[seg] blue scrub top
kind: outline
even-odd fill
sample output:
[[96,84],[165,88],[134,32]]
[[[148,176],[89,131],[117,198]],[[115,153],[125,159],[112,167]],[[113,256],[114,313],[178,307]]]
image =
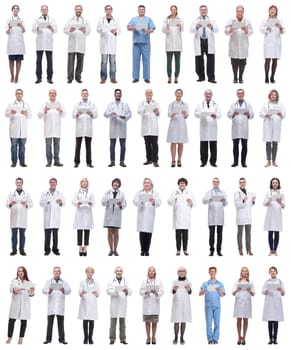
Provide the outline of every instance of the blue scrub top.
[[[221,300],[220,294],[216,291],[207,291],[205,294],[205,307],[215,307],[220,308],[221,304],[220,303],[220,298]],[[204,290],[205,289],[210,285],[217,285],[222,291],[225,295],[225,292],[224,285],[220,282],[217,280],[213,281],[209,280],[209,281],[204,282],[201,287],[200,290]]]
[[[150,18],[146,16],[141,19],[138,15],[137,17],[133,17],[130,21],[127,26],[130,27],[134,27],[138,25],[146,25],[147,30],[155,30],[156,28],[151,18]],[[149,44],[150,42],[150,35],[140,30],[134,30],[133,33],[133,44]]]

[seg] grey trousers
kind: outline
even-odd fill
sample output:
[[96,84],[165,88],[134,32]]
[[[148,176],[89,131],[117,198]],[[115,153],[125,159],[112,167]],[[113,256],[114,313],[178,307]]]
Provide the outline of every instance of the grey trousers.
[[243,227],[245,227],[245,240],[246,248],[247,252],[251,251],[251,224],[246,224],[248,225],[238,225],[237,238],[238,248],[241,252],[242,248],[242,243]]
[[[74,74],[76,80],[81,80],[81,75],[83,70],[84,54],[82,53],[74,52],[72,53],[68,53],[67,75],[68,80],[71,81],[74,79]],[[75,66],[75,56],[77,58],[76,69]],[[75,69],[75,75],[74,72],[74,67]]]
[[[126,327],[125,318],[119,318],[119,337],[121,341],[126,339]],[[117,318],[111,318],[110,321],[110,327],[109,338],[112,339],[116,339],[116,332]]]

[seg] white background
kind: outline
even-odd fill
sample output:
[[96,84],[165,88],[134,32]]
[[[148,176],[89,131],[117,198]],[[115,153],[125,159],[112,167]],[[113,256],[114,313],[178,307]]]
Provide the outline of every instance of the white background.
[[[228,38],[224,33],[224,27],[228,20],[235,15],[236,2],[207,0],[209,15],[215,18],[219,28],[216,38],[216,85],[196,82],[193,38],[189,31],[192,20],[198,16],[199,2],[181,0],[177,2],[179,16],[184,19],[183,49],[179,85],[167,85],[166,62],[162,24],[173,2],[145,1],[146,12],[154,21],[157,30],[152,34],[151,84],[132,84],[132,33],[126,31],[127,22],[136,14],[140,1],[111,1],[114,16],[120,20],[122,32],[118,39],[117,68],[117,86],[109,83],[100,86],[100,73],[99,35],[96,31],[97,20],[104,15],[104,2],[82,1],[84,17],[91,23],[91,33],[88,37],[82,85],[73,82],[70,86],[66,84],[67,36],[62,32],[66,21],[73,16],[76,2],[48,0],[49,14],[57,20],[58,32],[54,37],[54,87],[58,94],[57,99],[64,104],[67,114],[62,122],[61,157],[64,168],[46,168],[43,122],[36,117],[40,107],[47,99],[48,90],[53,87],[46,84],[44,73],[42,85],[35,85],[35,36],[31,31],[34,18],[40,15],[41,2],[35,1],[33,5],[23,0],[18,2],[26,27],[25,39],[26,53],[18,84],[11,84],[6,53],[5,23],[11,15],[12,3],[0,4],[1,95],[0,108],[3,114],[0,130],[1,152],[0,156],[2,189],[0,213],[2,222],[1,244],[2,310],[0,317],[0,344],[5,343],[10,299],[9,286],[10,280],[15,277],[17,267],[23,264],[28,270],[30,278],[36,285],[36,294],[32,301],[32,318],[28,325],[24,347],[37,350],[45,338],[47,300],[41,291],[47,279],[51,278],[53,266],[58,265],[62,268],[62,277],[68,281],[73,292],[66,299],[65,332],[69,350],[76,344],[81,345],[83,338],[81,321],[77,320],[79,300],[78,291],[79,281],[85,278],[84,270],[89,265],[95,266],[95,276],[102,288],[98,302],[99,318],[95,325],[95,341],[101,349],[108,348],[109,310],[109,298],[106,294],[106,285],[114,276],[114,268],[120,264],[124,269],[124,275],[131,283],[133,294],[128,301],[127,333],[128,349],[143,348],[146,339],[142,317],[142,299],[139,295],[138,290],[149,266],[153,265],[164,285],[165,293],[161,300],[161,313],[156,348],[172,347],[173,327],[170,321],[172,295],[170,291],[171,282],[175,279],[178,267],[183,264],[188,270],[188,276],[193,285],[192,304],[193,323],[187,325],[185,349],[196,346],[204,350],[207,346],[204,316],[204,299],[198,296],[199,287],[208,277],[208,266],[215,265],[218,269],[218,279],[225,284],[226,294],[222,301],[220,348],[227,348],[236,344],[236,321],[232,317],[234,297],[230,294],[242,266],[248,266],[257,293],[253,300],[253,318],[249,323],[246,348],[268,348],[267,324],[261,321],[264,298],[260,291],[268,275],[269,266],[275,265],[279,271],[279,277],[285,282],[286,294],[284,298],[285,322],[279,325],[278,349],[288,343],[290,324],[290,281],[288,273],[290,239],[289,234],[290,222],[288,169],[290,142],[287,131],[290,127],[287,84],[290,74],[288,60],[290,56],[288,27],[283,39],[282,59],[278,63],[276,86],[264,84],[263,36],[259,31],[261,21],[267,17],[269,2],[243,1],[246,18],[250,19],[255,33],[250,38],[250,55],[244,77],[245,99],[252,104],[255,116],[250,122],[249,152],[247,160],[248,168],[231,168],[232,159],[231,122],[226,115],[228,108],[236,99],[236,89],[242,86],[232,85],[232,74],[228,52]],[[199,121],[194,116],[194,109],[203,98],[205,88],[213,88],[213,98],[220,106],[222,117],[218,122],[218,168],[199,168]],[[192,212],[192,228],[189,241],[190,257],[175,257],[175,242],[171,209],[166,202],[180,176],[186,177],[198,203]],[[26,152],[27,168],[10,168],[10,143],[8,131],[8,119],[3,116],[7,104],[14,100],[14,92],[17,87],[24,89],[24,99],[31,107],[34,116],[29,121],[29,133]],[[128,123],[128,133],[126,159],[127,168],[109,168],[109,121],[103,117],[106,106],[112,100],[115,87],[122,88],[124,101],[128,102],[133,114]],[[24,190],[31,194],[34,205],[29,212],[26,247],[27,257],[9,257],[10,247],[9,211],[5,207],[6,195],[15,188],[14,179],[19,176],[24,177]],[[136,229],[136,209],[131,202],[135,192],[141,189],[143,177],[153,178],[155,189],[161,194],[162,204],[157,210],[150,257],[139,257],[139,244]],[[81,88],[89,88],[90,98],[96,105],[100,116],[94,122],[94,135],[92,147],[94,169],[86,168],[84,152],[78,169],[73,168],[75,140],[75,122],[71,116],[74,104],[79,101]],[[43,255],[42,209],[39,204],[41,192],[48,189],[48,179],[53,176],[58,179],[58,187],[65,195],[68,204],[62,209],[62,219],[59,238],[60,257]],[[287,118],[283,121],[282,138],[278,153],[279,168],[265,168],[265,146],[262,140],[263,121],[259,116],[260,109],[272,87],[276,87],[287,110]],[[136,114],[138,103],[144,99],[144,90],[150,87],[154,92],[154,99],[159,102],[162,112],[160,119],[160,169],[142,165],[145,155],[143,140],[140,136],[140,116]],[[223,242],[223,257],[208,257],[207,206],[202,205],[202,198],[211,185],[214,175],[221,179],[221,188],[227,192],[229,204],[225,209],[225,222]],[[121,189],[126,195],[128,206],[124,211],[119,248],[120,257],[108,257],[107,232],[102,226],[104,209],[99,202],[115,176],[122,179]],[[173,101],[176,87],[184,90],[183,100],[188,103],[190,112],[188,120],[189,144],[185,145],[181,168],[170,169],[170,153],[166,138],[169,119],[167,115],[168,104]],[[87,176],[96,199],[94,211],[95,228],[92,232],[87,258],[79,257],[76,242],[76,232],[72,229],[75,209],[71,203],[74,193],[78,190],[80,178]],[[239,257],[237,252],[235,214],[233,194],[238,187],[238,180],[242,175],[247,179],[247,190],[257,193],[257,202],[253,210],[252,245],[254,257]],[[280,178],[286,201],[278,257],[268,257],[267,233],[262,230],[266,208],[261,205],[273,175]],[[287,4],[282,0],[275,3],[279,8],[279,18],[287,23]],[[11,349],[16,343],[19,326],[17,321]],[[52,347],[59,348],[56,333]],[[120,150],[117,144],[117,159]]]

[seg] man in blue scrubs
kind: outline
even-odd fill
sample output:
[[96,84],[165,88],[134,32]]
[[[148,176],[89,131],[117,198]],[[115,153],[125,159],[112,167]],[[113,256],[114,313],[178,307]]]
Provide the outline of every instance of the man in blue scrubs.
[[127,26],[128,31],[133,31],[133,83],[139,82],[140,68],[140,58],[142,58],[143,68],[143,78],[146,83],[150,83],[150,51],[151,47],[150,42],[150,34],[154,32],[155,28],[156,28],[151,18],[145,16],[145,6],[141,4],[138,8],[138,16],[132,18]]

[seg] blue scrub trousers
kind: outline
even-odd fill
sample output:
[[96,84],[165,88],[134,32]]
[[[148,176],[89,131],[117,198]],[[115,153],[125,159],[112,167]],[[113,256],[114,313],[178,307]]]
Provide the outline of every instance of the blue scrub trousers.
[[[219,340],[219,336],[220,318],[220,307],[207,307],[205,308],[206,328],[208,342],[209,341],[213,340],[217,341]],[[214,327],[212,330],[212,323],[214,323]]]
[[150,80],[150,43],[134,43],[133,46],[133,79],[139,80],[140,72],[140,58],[142,58],[143,70],[143,79],[146,80]]

